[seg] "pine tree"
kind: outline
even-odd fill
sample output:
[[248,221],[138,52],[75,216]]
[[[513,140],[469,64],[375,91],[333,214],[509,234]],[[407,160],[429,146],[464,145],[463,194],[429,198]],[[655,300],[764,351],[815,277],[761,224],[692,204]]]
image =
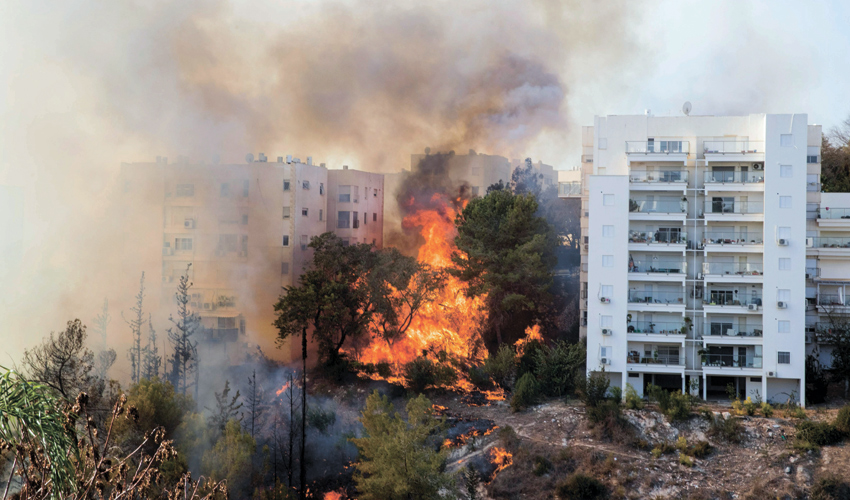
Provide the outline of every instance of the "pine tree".
[[136,298],[136,304],[130,309],[134,316],[129,320],[123,318],[130,328],[131,332],[132,344],[128,352],[128,358],[131,364],[131,379],[132,383],[138,383],[141,378],[142,366],[142,348],[141,344],[142,328],[145,322],[143,311],[143,306],[145,286],[144,285],[145,273],[142,272],[140,280],[140,288]]
[[159,354],[157,343],[157,336],[152,324],[152,320],[149,314],[148,325],[149,329],[148,340],[144,350],[142,377],[150,380],[159,377],[162,364],[162,358]]
[[101,350],[107,350],[107,330],[108,326],[111,321],[111,317],[108,310],[108,300],[104,299],[103,307],[101,313],[96,316],[93,322],[95,330],[101,337]]
[[172,346],[170,373],[169,378],[175,389],[179,389],[186,396],[190,376],[194,375],[194,383],[195,397],[197,401],[198,383],[198,360],[197,343],[192,341],[192,336],[198,329],[200,325],[200,318],[189,309],[190,291],[192,284],[189,280],[189,272],[192,264],[188,264],[185,274],[180,277],[175,297],[177,305],[177,320],[172,316],[168,317],[173,326],[167,329],[168,339]]
[[223,391],[214,393],[216,404],[214,409],[206,408],[212,415],[210,421],[213,427],[218,430],[223,432],[228,422],[232,420],[242,421],[242,416],[236,418],[239,414],[239,410],[243,407],[243,403],[239,402],[241,395],[238,389],[235,394],[231,399],[229,381],[226,379]]
[[263,416],[268,408],[265,391],[257,385],[256,370],[254,370],[248,381],[247,406],[248,418],[245,423],[246,429],[250,434],[252,438],[256,439],[257,428],[261,425]]

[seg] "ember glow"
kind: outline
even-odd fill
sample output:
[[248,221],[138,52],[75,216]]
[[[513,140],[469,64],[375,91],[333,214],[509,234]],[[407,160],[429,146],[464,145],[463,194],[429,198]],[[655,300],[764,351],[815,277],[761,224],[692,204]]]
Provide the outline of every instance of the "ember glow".
[[290,382],[288,382],[281,387],[281,388],[276,391],[276,396],[281,396],[290,386]]
[[325,493],[323,497],[323,500],[344,500],[344,495],[340,492],[335,491],[332,491]]

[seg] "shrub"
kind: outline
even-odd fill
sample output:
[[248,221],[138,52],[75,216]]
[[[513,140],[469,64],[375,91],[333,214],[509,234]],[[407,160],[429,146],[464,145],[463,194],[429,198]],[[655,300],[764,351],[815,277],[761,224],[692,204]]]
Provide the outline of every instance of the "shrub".
[[590,476],[580,473],[574,473],[565,480],[556,486],[556,495],[562,500],[600,500],[608,498],[609,495],[606,486],[598,480]]
[[511,390],[515,379],[517,366],[514,351],[508,344],[501,344],[495,355],[490,354],[485,361],[484,368],[485,372],[492,378],[495,383],[504,389]]
[[743,440],[744,430],[739,420],[731,417],[726,419],[721,416],[716,418],[712,417],[708,433],[710,436],[719,438],[731,443],[739,443]]
[[642,398],[638,395],[636,390],[631,384],[627,383],[625,393],[625,404],[626,408],[631,409],[637,410],[642,409],[644,405]]
[[336,423],[336,414],[331,410],[326,410],[320,407],[310,407],[308,409],[307,416],[308,428],[311,427],[323,434],[327,434],[327,430]]
[[713,447],[706,441],[699,441],[691,447],[689,451],[691,455],[697,458],[705,458],[713,451]]
[[473,366],[468,369],[468,377],[471,384],[477,388],[484,389],[492,388],[493,381],[487,371],[483,367]]
[[420,393],[424,391],[426,387],[437,384],[437,379],[436,370],[434,364],[430,359],[423,357],[418,357],[411,361],[405,364],[403,368],[403,374],[407,387],[412,391],[416,393]]
[[843,435],[836,427],[829,423],[823,422],[801,421],[796,426],[796,436],[798,440],[807,441],[817,446],[826,446],[836,444],[842,441]]
[[681,452],[686,453],[688,450],[688,446],[687,439],[683,436],[679,436],[678,440],[677,438],[676,449]]
[[585,379],[584,383],[579,392],[580,397],[587,407],[594,408],[606,400],[606,396],[610,385],[610,381],[604,372],[595,372]]
[[693,460],[687,455],[683,453],[679,453],[679,463],[687,467],[693,467]]
[[530,373],[536,376],[539,372],[539,364],[540,354],[545,353],[546,347],[539,340],[532,340],[524,344],[521,350],[521,354],[516,361],[517,370],[516,373],[517,380],[521,379],[525,374]]
[[497,436],[500,443],[507,450],[512,452],[517,449],[521,441],[515,430],[509,425],[499,429]]
[[532,373],[528,372],[521,377],[517,383],[510,402],[511,408],[514,412],[518,412],[535,403],[538,399],[538,385],[536,380]]
[[552,463],[545,457],[539,455],[534,457],[533,462],[533,473],[537,476],[542,476],[548,473],[552,468]]
[[831,473],[817,479],[812,486],[810,492],[810,500],[845,500],[850,499],[850,486],[839,477]]
[[760,406],[761,411],[764,417],[768,418],[772,417],[773,413],[773,408],[770,404],[766,402],[762,402]]
[[382,361],[377,363],[374,365],[378,375],[384,379],[388,378],[392,376],[392,368],[389,362]]
[[844,405],[839,411],[836,417],[834,424],[835,428],[846,435],[850,435],[850,405]]
[[654,385],[650,384],[648,388],[648,392],[650,399],[656,401],[660,410],[664,414],[671,420],[676,421],[685,420],[689,418],[693,402],[691,396],[680,391],[673,393]]
[[676,447],[672,446],[669,442],[663,441],[665,442],[660,442],[655,445],[651,451],[651,454],[656,458],[660,458],[663,454],[667,454],[676,451]]
[[579,374],[584,372],[586,361],[586,347],[580,343],[570,343],[562,341],[557,341],[551,346],[535,351],[537,371],[536,376],[540,382],[540,389],[543,394],[552,397],[561,397],[574,392],[576,379]]
[[670,405],[670,393],[660,387],[653,384],[649,384],[647,392],[650,400],[656,402],[661,412],[666,414]]

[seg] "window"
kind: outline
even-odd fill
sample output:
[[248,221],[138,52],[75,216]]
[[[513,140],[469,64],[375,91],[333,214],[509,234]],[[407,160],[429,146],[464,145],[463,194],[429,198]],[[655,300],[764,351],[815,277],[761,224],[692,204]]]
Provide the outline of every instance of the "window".
[[364,227],[367,223],[368,219],[368,213],[364,212],[364,217],[363,221]]
[[290,191],[290,181],[288,180],[284,180],[283,183],[283,191]]
[[323,209],[319,209],[319,221],[323,221]]
[[602,258],[602,267],[613,267],[613,256],[611,255],[603,255]]
[[350,228],[350,211],[338,211],[338,217],[337,228]]
[[324,195],[324,185],[325,184],[321,183],[319,185],[319,193],[320,195]]
[[359,216],[358,212],[354,211],[356,212],[352,212],[353,226],[351,226],[355,229],[359,228]]
[[791,208],[792,206],[792,197],[790,196],[780,196],[779,204],[780,208]]
[[604,225],[602,229],[602,237],[608,238],[612,238],[614,235],[614,226],[612,225]]
[[473,186],[472,189],[472,196],[478,196],[479,194],[479,186]]
[[613,206],[615,201],[615,199],[613,194],[603,194],[603,205],[606,206]]
[[612,326],[613,322],[613,317],[609,315],[602,315],[600,319],[600,323],[601,327],[605,328],[609,328]]
[[351,186],[338,186],[338,202],[351,202]]
[[288,235],[284,235],[282,240],[282,244],[284,247],[288,247],[290,243],[290,236]]
[[780,301],[787,302],[785,303],[790,302],[790,289],[779,289],[777,292],[777,300]]
[[791,268],[791,259],[789,258],[780,258],[779,261],[779,270],[790,270]]
[[782,320],[778,321],[778,333],[790,333],[790,321],[786,320]]
[[287,262],[282,262],[281,265],[281,274],[284,275],[288,275],[289,273],[289,263]]
[[304,207],[301,212],[302,212],[302,216],[308,216],[308,208]]
[[610,298],[613,296],[613,286],[611,285],[601,285],[601,297]]
[[282,211],[283,219],[289,219],[290,217],[290,207],[288,206],[284,206]]
[[779,351],[778,354],[778,364],[790,364],[790,352],[784,351]]
[[351,243],[350,238],[341,238],[341,242],[343,247],[346,247],[350,246]]
[[598,141],[598,149],[603,150],[607,149],[607,138],[599,138]]
[[194,196],[194,184],[178,184],[176,187],[176,197],[190,197]]
[[248,223],[248,216],[247,214],[243,214],[242,217],[242,223],[243,225],[247,225]]
[[807,155],[807,163],[812,164],[818,163],[818,155]]
[[791,134],[781,134],[780,139],[780,145],[783,147],[792,147],[793,145],[793,135]]
[[309,241],[308,235],[301,235],[301,249],[305,251],[308,245]]
[[373,246],[376,245],[376,241],[378,240],[374,239],[373,238],[372,243]]
[[791,165],[780,165],[780,177],[787,178],[791,178],[793,174],[793,169]]
[[220,196],[223,197],[228,197],[230,194],[229,187],[229,183],[224,183],[222,184],[221,185],[220,192]]
[[175,251],[192,251],[192,238],[175,238]]
[[305,180],[306,181],[302,181],[302,189],[307,190],[311,189],[310,188],[310,182]]
[[376,222],[377,220],[377,213],[373,213],[373,222]]
[[237,252],[237,234],[219,234],[219,240],[217,249],[217,253],[222,253]]
[[249,195],[249,181],[247,180],[243,180],[243,191],[242,196],[247,198]]
[[750,377],[750,382],[755,383],[761,383],[762,381],[762,377]]

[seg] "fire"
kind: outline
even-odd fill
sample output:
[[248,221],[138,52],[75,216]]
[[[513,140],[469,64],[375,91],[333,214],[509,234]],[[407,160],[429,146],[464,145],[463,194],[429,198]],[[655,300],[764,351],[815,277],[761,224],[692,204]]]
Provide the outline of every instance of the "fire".
[[[466,285],[456,278],[449,276],[436,301],[424,305],[413,320],[404,337],[395,341],[391,346],[381,340],[375,340],[360,355],[360,361],[367,363],[389,362],[399,369],[401,365],[414,359],[430,348],[437,351],[443,350],[454,357],[475,362],[483,362],[483,353],[473,349],[480,327],[485,323],[487,316],[483,298],[470,298],[465,295]],[[456,231],[454,221],[458,212],[455,207],[465,205],[465,201],[452,200],[438,193],[432,196],[429,205],[439,208],[417,210],[404,218],[403,227],[418,229],[425,242],[418,251],[418,259],[438,269],[444,269],[452,265],[451,256],[456,249],[454,242]],[[467,391],[472,389],[472,385],[463,379],[455,389]]]
[[290,384],[290,382],[288,382],[281,387],[281,388],[276,391],[276,396],[280,396],[282,394],[289,388]]
[[512,454],[503,448],[495,447],[490,450],[491,459],[493,464],[497,466],[496,470],[494,471],[494,475],[497,474],[511,465],[512,465],[513,461]]
[[525,333],[525,337],[517,340],[515,344],[516,348],[517,356],[521,356],[522,355],[526,345],[533,341],[542,342],[543,338],[540,330],[540,326],[535,324],[526,328]]
[[325,493],[323,497],[323,500],[343,500],[346,498],[345,497],[342,492],[332,491]]

